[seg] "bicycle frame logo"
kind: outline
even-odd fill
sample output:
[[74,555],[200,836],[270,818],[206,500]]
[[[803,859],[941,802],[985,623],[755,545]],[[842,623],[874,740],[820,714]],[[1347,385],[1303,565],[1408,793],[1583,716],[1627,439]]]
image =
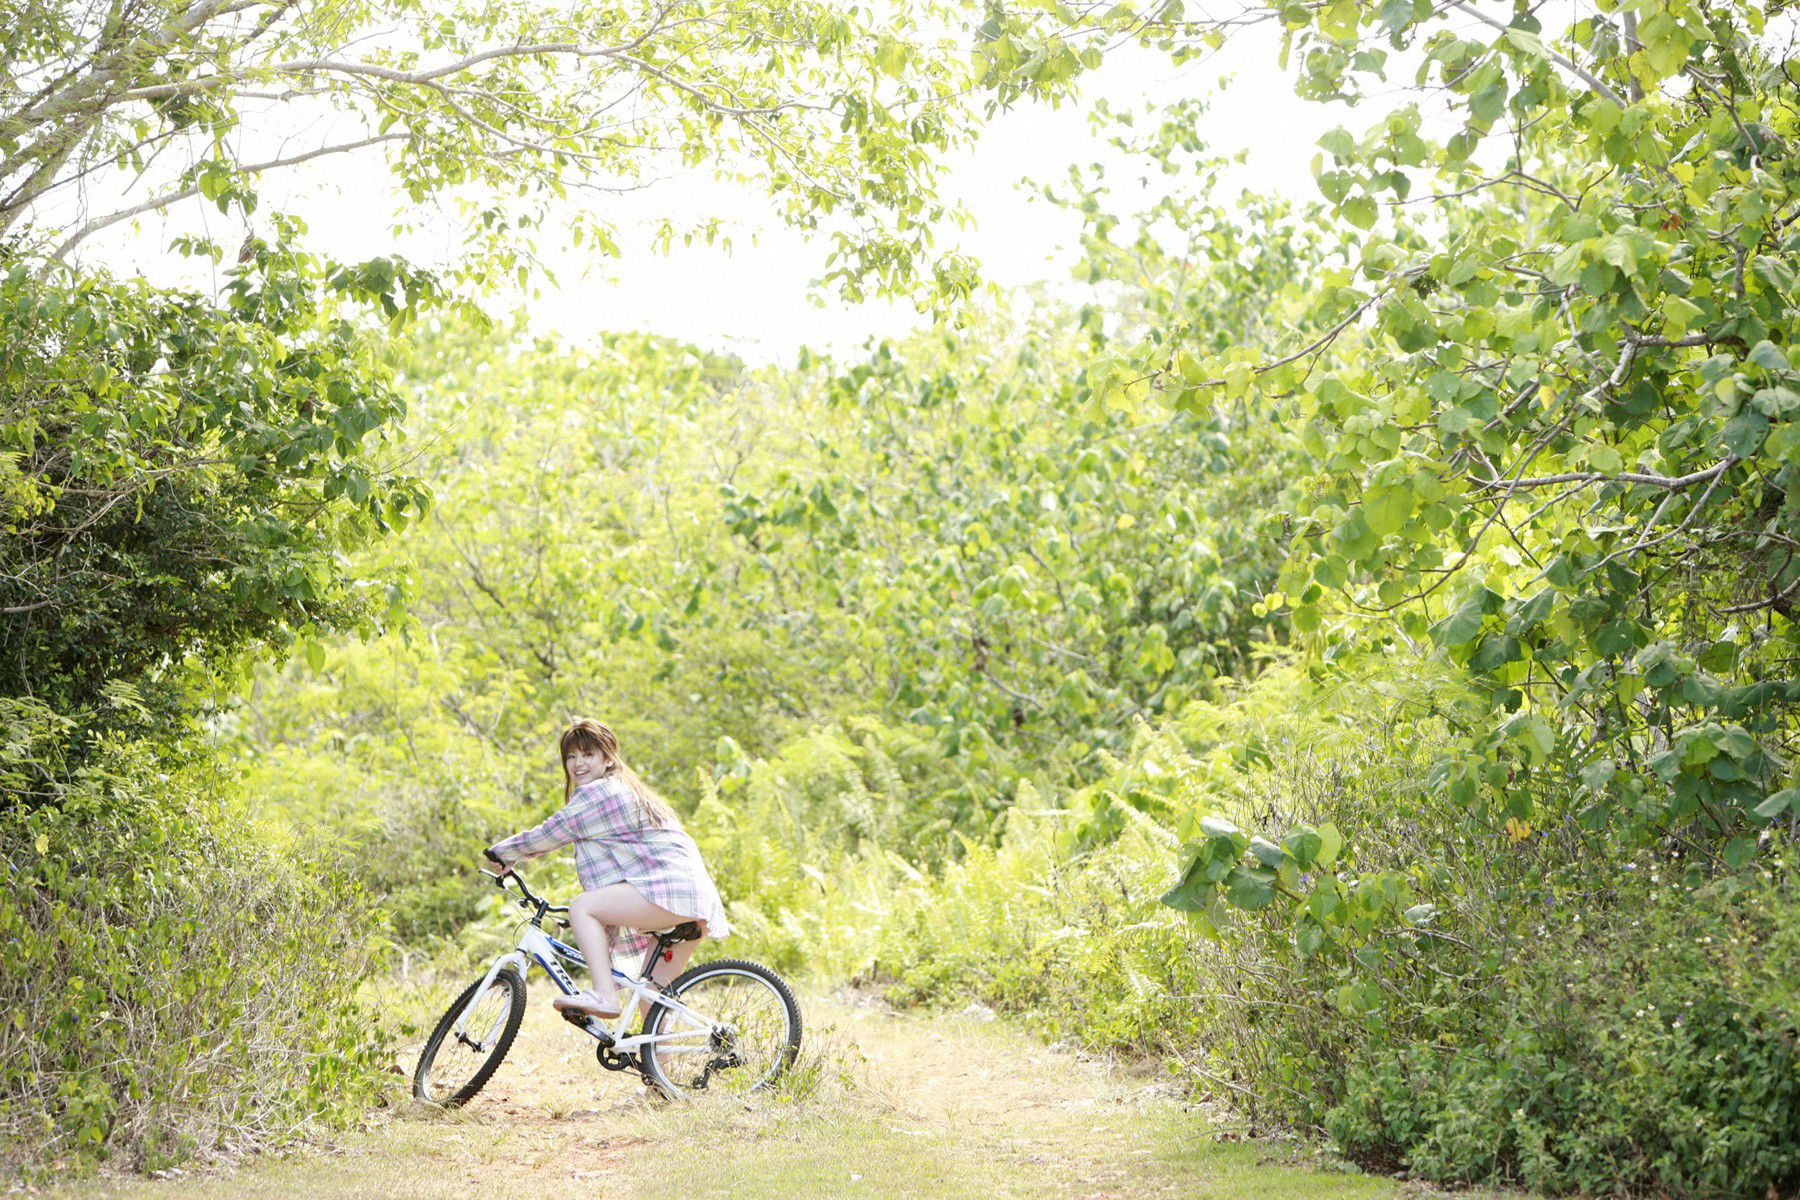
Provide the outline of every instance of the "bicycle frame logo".
[[[632,1055],[654,1042],[659,1053],[711,1053],[716,1023],[665,993],[647,977],[636,980],[614,967],[611,973],[622,994],[630,996],[610,1029],[599,1017],[591,1017],[579,1028],[620,1055]],[[564,961],[585,971],[587,963],[579,951],[528,923],[521,929],[517,949],[495,960],[454,1027],[455,1035],[465,1035],[468,1015],[502,969],[512,964],[524,978],[534,963],[543,969],[562,993],[568,996],[580,990],[564,967]],[[660,1006],[670,1011],[686,1027],[669,1029],[654,1035],[625,1036],[638,1006]]]

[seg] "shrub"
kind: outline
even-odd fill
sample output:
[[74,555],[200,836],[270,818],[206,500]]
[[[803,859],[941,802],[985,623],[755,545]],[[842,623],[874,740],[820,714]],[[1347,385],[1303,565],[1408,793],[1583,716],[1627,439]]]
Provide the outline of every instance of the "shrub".
[[[104,1162],[151,1170],[196,1155],[268,1145],[348,1118],[366,1105],[377,1089],[386,1045],[354,997],[374,962],[369,903],[341,866],[264,840],[220,783],[195,769],[168,777],[142,747],[115,744],[108,752],[106,776],[91,771],[57,787],[54,806],[0,808],[0,860],[8,882],[0,897],[0,939],[7,961],[0,993],[0,1170],[78,1169]],[[29,748],[28,714],[8,709],[8,749]]]
[[[1535,830],[1483,827],[1428,787],[1429,768],[1448,735],[1443,714],[1467,693],[1429,666],[1352,664],[1328,686],[1284,665],[1222,702],[1190,705],[1176,722],[1140,728],[1129,753],[1086,789],[1047,800],[1024,784],[991,842],[963,841],[961,853],[924,870],[870,844],[842,854],[819,826],[818,771],[806,780],[749,769],[759,787],[705,804],[695,818],[701,840],[734,866],[733,911],[753,953],[879,983],[899,1002],[960,1005],[972,998],[1028,1017],[1046,1037],[1161,1059],[1193,1088],[1234,1104],[1256,1128],[1282,1126],[1327,1132],[1362,1163],[1446,1182],[1519,1183],[1542,1191],[1757,1197],[1797,1186],[1800,1155],[1789,1134],[1799,1120],[1800,875],[1772,848],[1753,871],[1719,876],[1668,859],[1619,857],[1576,823]],[[1300,918],[1277,905],[1224,918],[1216,928],[1162,905],[1174,850],[1200,814],[1222,815],[1259,829],[1333,821],[1344,839],[1333,868],[1345,879],[1392,889],[1384,908],[1310,955],[1299,952]]]
[[1474,1036],[1470,1018],[1459,1039],[1381,1047],[1371,1061],[1348,1072],[1345,1099],[1326,1116],[1325,1125],[1347,1150],[1368,1162],[1404,1167],[1435,1180],[1509,1181],[1548,1192],[1629,1192],[1682,1197],[1792,1195],[1800,1180],[1800,1034],[1792,981],[1800,977],[1800,877],[1779,857],[1763,872],[1694,886],[1641,883],[1594,933],[1520,955],[1499,981],[1489,1015],[1496,1021],[1487,1036]]

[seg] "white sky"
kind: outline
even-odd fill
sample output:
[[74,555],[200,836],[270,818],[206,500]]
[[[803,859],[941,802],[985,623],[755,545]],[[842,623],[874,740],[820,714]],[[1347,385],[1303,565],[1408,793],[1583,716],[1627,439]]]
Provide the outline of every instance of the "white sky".
[[[1002,288],[1040,282],[1063,283],[1075,261],[1080,222],[1075,216],[1030,196],[1018,184],[1023,177],[1054,183],[1075,163],[1105,162],[1108,184],[1121,200],[1141,182],[1088,126],[1092,99],[1103,96],[1117,109],[1201,94],[1214,88],[1223,64],[1237,68],[1237,77],[1215,101],[1205,133],[1219,153],[1248,149],[1249,159],[1231,178],[1231,194],[1246,186],[1308,198],[1317,196],[1310,169],[1318,138],[1347,114],[1295,98],[1290,80],[1275,73],[1278,45],[1271,29],[1240,34],[1212,63],[1176,68],[1162,55],[1140,50],[1119,51],[1085,79],[1081,103],[1055,108],[1025,104],[991,122],[974,149],[950,162],[945,196],[966,206],[974,222],[955,239],[981,262],[985,279]],[[765,220],[755,245],[739,244],[730,255],[706,248],[677,250],[665,258],[648,253],[639,238],[620,261],[599,264],[587,280],[571,281],[531,306],[534,322],[576,338],[596,330],[639,330],[670,334],[759,361],[790,361],[799,347],[850,351],[872,336],[896,335],[925,320],[906,303],[847,305],[833,298],[822,307],[809,299],[810,282],[824,272],[825,245]],[[724,189],[706,181],[681,181],[631,199],[653,212],[672,202],[682,211],[704,211]],[[728,210],[759,212],[760,198],[745,192]],[[1168,177],[1151,174],[1149,187],[1167,187]]]
[[[651,331],[738,354],[753,362],[791,362],[800,347],[850,352],[872,337],[896,335],[924,320],[908,304],[878,303],[848,306],[832,298],[821,307],[810,284],[825,271],[826,238],[807,238],[774,220],[765,197],[693,174],[604,200],[621,227],[622,257],[559,268],[559,286],[523,303],[533,326],[579,342],[601,331]],[[1065,178],[1070,164],[1102,161],[1122,209],[1139,180],[1088,126],[1088,113],[1098,97],[1120,110],[1215,92],[1221,77],[1233,77],[1208,114],[1201,133],[1219,154],[1247,150],[1249,159],[1229,177],[1232,196],[1245,186],[1307,198],[1317,195],[1309,171],[1319,135],[1338,123],[1357,125],[1359,114],[1297,100],[1289,77],[1277,71],[1279,37],[1273,28],[1240,29],[1210,60],[1178,68],[1156,52],[1124,47],[1084,77],[1081,99],[1058,109],[1025,103],[989,123],[976,147],[950,162],[945,198],[964,204],[975,220],[955,240],[982,263],[986,279],[1000,287],[1066,282],[1080,226],[1075,217],[1029,197],[1017,184],[1025,176],[1050,183]],[[262,208],[303,213],[315,243],[344,259],[401,251],[422,264],[447,257],[450,247],[425,232],[395,246],[386,219],[400,204],[377,160],[365,157],[361,171],[347,172],[344,164],[264,178]],[[185,211],[108,229],[83,246],[82,258],[163,281],[193,276],[194,266],[165,252],[172,237],[205,217],[190,203]],[[659,255],[648,247],[654,219],[667,213],[725,215],[740,227],[731,251],[699,246]],[[1158,173],[1144,182],[1154,189],[1168,184]],[[237,236],[221,229],[218,240],[233,246]],[[494,309],[515,303],[496,296]]]

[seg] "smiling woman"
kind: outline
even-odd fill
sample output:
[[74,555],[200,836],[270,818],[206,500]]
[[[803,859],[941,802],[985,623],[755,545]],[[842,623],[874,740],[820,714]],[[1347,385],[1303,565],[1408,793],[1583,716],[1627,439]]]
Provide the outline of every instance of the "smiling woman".
[[[646,173],[693,169],[752,184],[786,222],[837,240],[837,285],[847,294],[904,288],[928,273],[937,156],[963,135],[962,63],[898,8],[874,30],[828,1],[766,6],[731,0],[536,5],[460,0],[318,8],[278,0],[160,0],[126,5],[0,2],[0,387],[0,707],[7,891],[0,927],[49,966],[5,980],[16,1021],[0,1033],[0,1124],[7,1153],[151,1165],[291,1134],[359,1090],[357,1065],[380,1037],[346,1018],[345,998],[367,971],[360,902],[238,817],[234,790],[196,733],[243,669],[336,632],[371,629],[403,605],[405,583],[347,578],[345,554],[421,517],[426,491],[380,453],[403,411],[379,323],[396,333],[421,313],[538,267],[533,237],[570,192],[633,187]],[[385,254],[359,262],[307,250],[301,214],[268,212],[257,190],[265,176],[305,164],[379,157],[415,212],[455,213],[455,251],[435,274]],[[181,236],[177,249],[214,268],[202,293],[114,279],[78,261],[92,236],[137,217],[186,209],[228,217],[231,236]],[[553,223],[586,249],[609,253],[613,233],[597,209],[574,207]],[[253,906],[256,931],[232,944],[223,896]],[[223,1118],[193,1126],[167,1116],[194,1096]],[[199,977],[214,951],[234,970]],[[716,897],[700,915],[723,933]],[[229,957],[240,942],[258,957],[246,966]]]
[[[565,773],[565,807],[538,825],[490,847],[486,856],[506,867],[573,842],[584,893],[569,905],[569,923],[594,981],[591,991],[557,999],[556,1006],[610,1019],[620,1014],[611,970],[613,949],[647,953],[652,941],[642,934],[620,938],[620,927],[663,931],[686,921],[697,921],[707,937],[722,938],[730,932],[721,901],[693,840],[682,829],[675,811],[622,759],[614,731],[596,721],[583,719],[566,728],[559,741]],[[695,946],[686,940],[656,964],[651,978],[663,984],[680,974]]]

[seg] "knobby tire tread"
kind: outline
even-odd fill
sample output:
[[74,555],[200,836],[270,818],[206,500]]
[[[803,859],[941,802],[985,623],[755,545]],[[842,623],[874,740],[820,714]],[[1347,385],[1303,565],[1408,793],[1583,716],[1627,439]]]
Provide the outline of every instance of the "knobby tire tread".
[[[710,974],[729,970],[753,975],[771,984],[784,1005],[789,1021],[789,1034],[781,1065],[759,1088],[772,1087],[791,1068],[797,1057],[802,1038],[802,1018],[798,1002],[786,981],[772,969],[762,964],[740,959],[718,959],[690,968],[669,984],[667,990],[678,998],[687,986]],[[646,1080],[666,1095],[678,1095],[684,1090],[667,1079],[656,1062],[654,1046],[645,1047]],[[643,1028],[646,1033],[660,1033],[662,1019],[671,1011],[659,1004],[647,1016]]]
[[[523,1021],[526,1001],[524,980],[516,968],[509,965],[496,974],[494,982],[498,986],[504,979],[509,989],[509,1011],[504,1029],[488,1059],[470,1080],[450,1098],[435,1102],[447,1108],[460,1107],[480,1092],[509,1052]],[[478,978],[460,993],[441,1018],[422,1051],[413,1082],[414,1099],[425,1100],[425,1083],[436,1055],[459,1015],[472,1000],[483,979]]]

